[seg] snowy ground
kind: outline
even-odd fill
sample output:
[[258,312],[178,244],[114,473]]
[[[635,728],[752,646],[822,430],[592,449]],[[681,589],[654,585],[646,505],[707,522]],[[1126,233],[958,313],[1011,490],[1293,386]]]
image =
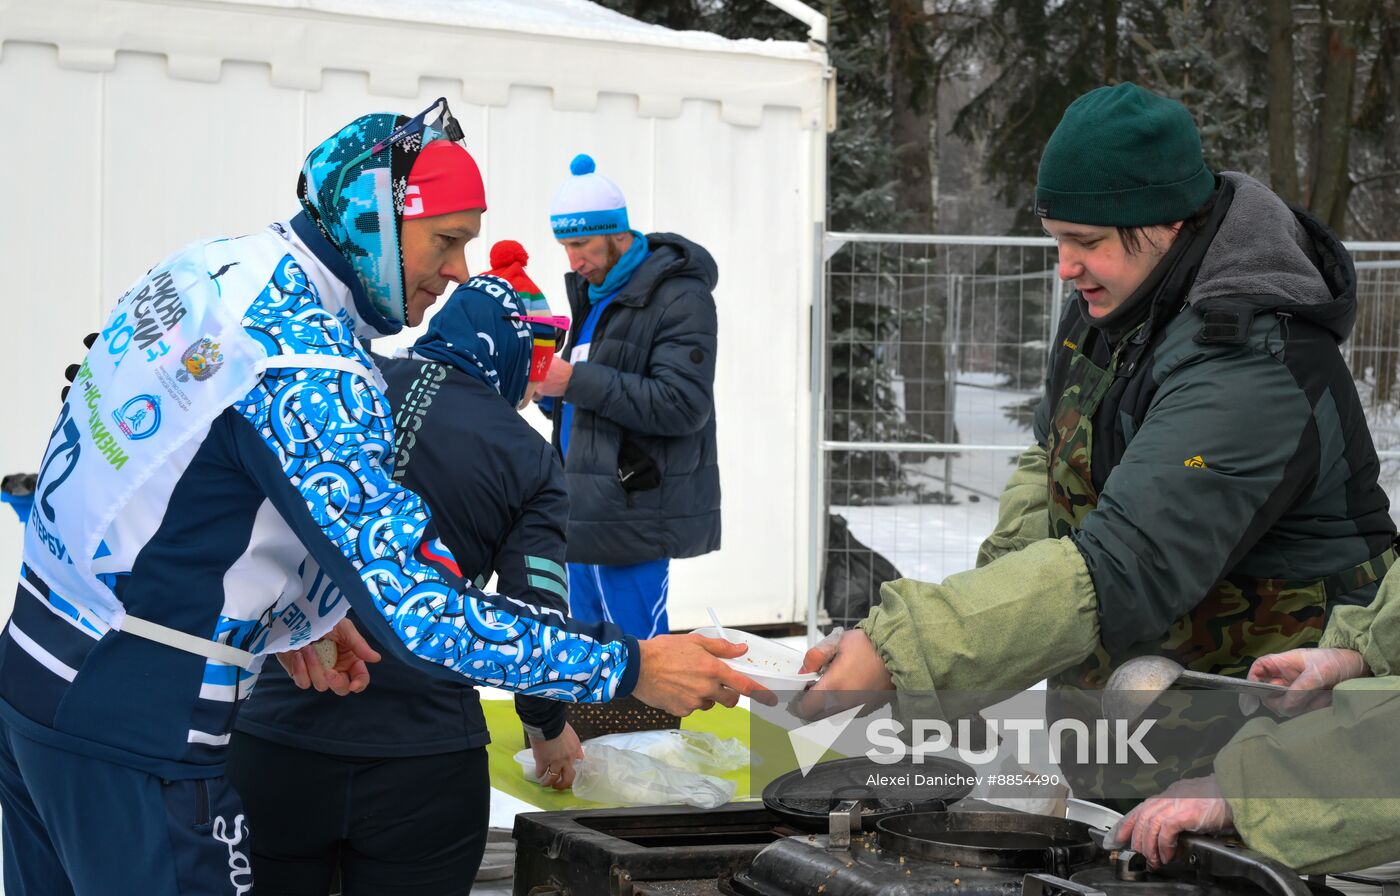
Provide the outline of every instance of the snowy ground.
[[[1034,440],[1030,429],[1007,418],[1006,408],[1028,401],[1035,393],[1001,388],[996,374],[963,373],[955,394],[956,422],[961,443],[972,445],[1005,445],[1007,452],[963,452],[947,461],[937,456],[910,467],[911,481],[923,481],[928,489],[949,491],[958,503],[949,505],[899,504],[831,507],[831,512],[845,517],[853,536],[891,560],[903,576],[932,582],[973,566],[980,543],[995,525],[998,495],[1011,473],[1016,456]],[[1377,451],[1400,451],[1400,408],[1391,404],[1372,409],[1369,385],[1357,385]],[[1400,458],[1382,458],[1380,481],[1389,497],[1393,517],[1400,506]],[[951,480],[951,488],[945,486],[945,478]]]
[[[1377,452],[1400,451],[1400,401],[1392,400],[1373,407],[1373,390],[1370,384],[1357,382],[1358,394],[1366,411],[1366,418]],[[1400,458],[1381,457],[1380,481],[1389,498],[1392,517],[1400,516]]]
[[928,489],[949,492],[958,503],[944,505],[928,504],[900,504],[876,506],[833,506],[830,511],[845,517],[854,537],[887,557],[907,577],[933,582],[973,566],[979,544],[995,525],[998,495],[1013,469],[1014,460],[1033,440],[1030,429],[1006,418],[1006,407],[1026,402],[1034,393],[999,388],[995,374],[963,374],[955,394],[956,422],[961,443],[969,445],[1006,445],[1009,450],[994,452],[965,451],[949,459],[935,456],[910,467],[911,481],[922,481]]

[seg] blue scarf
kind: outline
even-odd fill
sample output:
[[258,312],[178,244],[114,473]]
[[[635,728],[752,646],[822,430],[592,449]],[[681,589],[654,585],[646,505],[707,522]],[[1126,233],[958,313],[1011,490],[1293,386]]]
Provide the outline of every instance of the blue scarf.
[[424,335],[415,342],[412,352],[421,357],[446,363],[488,384],[515,407],[521,402],[527,387],[533,339],[529,324],[508,319],[509,314],[519,313],[519,300],[507,282],[497,277],[482,275],[473,278],[458,287],[431,320]]
[[[601,319],[602,313],[650,254],[648,242],[645,235],[633,230],[634,239],[633,244],[611,269],[600,286],[588,285],[591,307],[576,337],[576,344],[581,345],[591,344],[597,325]],[[574,408],[572,403],[561,401],[560,450],[567,457]],[[553,411],[552,405],[546,410]]]
[[649,246],[646,236],[636,231],[631,231],[634,238],[632,245],[626,253],[622,255],[609,272],[601,285],[589,285],[589,295],[591,302],[595,304],[616,294],[627,282],[649,255]]

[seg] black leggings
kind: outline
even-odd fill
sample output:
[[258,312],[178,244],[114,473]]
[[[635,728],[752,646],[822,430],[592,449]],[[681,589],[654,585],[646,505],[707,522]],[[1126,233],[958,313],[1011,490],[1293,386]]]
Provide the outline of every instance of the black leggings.
[[437,755],[379,759],[336,756],[295,748],[234,732],[226,772],[243,800],[251,833],[254,892],[259,896],[327,896],[336,867],[341,868],[343,896],[464,896],[469,893],[484,851],[488,826],[490,789],[487,753],[485,747]]

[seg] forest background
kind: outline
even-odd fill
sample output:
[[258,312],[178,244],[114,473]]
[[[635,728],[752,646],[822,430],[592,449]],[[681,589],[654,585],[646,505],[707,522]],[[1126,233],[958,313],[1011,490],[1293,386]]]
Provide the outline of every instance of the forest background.
[[[807,0],[830,20],[830,60],[837,73],[837,121],[828,143],[828,232],[1041,235],[1030,205],[1041,150],[1071,100],[1094,87],[1128,80],[1183,102],[1201,128],[1205,158],[1212,169],[1247,172],[1324,221],[1345,240],[1400,241],[1400,0],[1170,0]],[[909,266],[886,272],[877,258],[839,260],[859,276],[836,278],[827,298],[830,329],[828,438],[841,442],[957,442],[946,366],[947,340],[926,336],[943,332],[946,302],[930,301],[927,283],[907,290]],[[740,37],[806,40],[806,26],[762,0],[597,0],[603,5],[654,25]],[[885,452],[836,452],[830,459],[831,504],[950,500],[948,492],[910,482],[909,465],[929,459]],[[1350,360],[1373,409],[1400,396],[1400,300],[1400,291],[1384,308],[1361,314],[1352,342],[1378,350]],[[1013,389],[1033,386],[1049,301],[1027,303],[1023,294],[1015,311],[1021,330],[1002,335],[998,370]],[[921,258],[930,271],[941,263],[936,249]]]
[[[1071,100],[1094,87],[1128,80],[1183,102],[1201,126],[1206,159],[1216,169],[1248,172],[1314,213],[1345,239],[1400,240],[1400,0],[1335,0],[1319,3],[1182,0],[1166,3],[1131,0],[831,0],[812,4],[830,18],[830,59],[838,74],[838,123],[829,143],[830,230],[924,233],[1040,233],[1028,209],[1039,153]],[[706,30],[726,36],[805,40],[805,26],[762,0],[599,0],[603,5],[643,21],[683,30]]]

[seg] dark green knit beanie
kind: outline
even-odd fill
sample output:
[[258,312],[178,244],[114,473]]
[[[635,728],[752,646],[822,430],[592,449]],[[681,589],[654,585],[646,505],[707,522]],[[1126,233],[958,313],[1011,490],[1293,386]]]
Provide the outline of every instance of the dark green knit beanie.
[[1198,130],[1188,110],[1178,102],[1152,93],[1129,82],[1095,89],[1071,103],[1047,144],[1039,165],[1034,210],[1039,217],[1091,225],[1132,227],[1164,224],[1187,218],[1203,205],[1214,189],[1214,176],[1204,163]]

